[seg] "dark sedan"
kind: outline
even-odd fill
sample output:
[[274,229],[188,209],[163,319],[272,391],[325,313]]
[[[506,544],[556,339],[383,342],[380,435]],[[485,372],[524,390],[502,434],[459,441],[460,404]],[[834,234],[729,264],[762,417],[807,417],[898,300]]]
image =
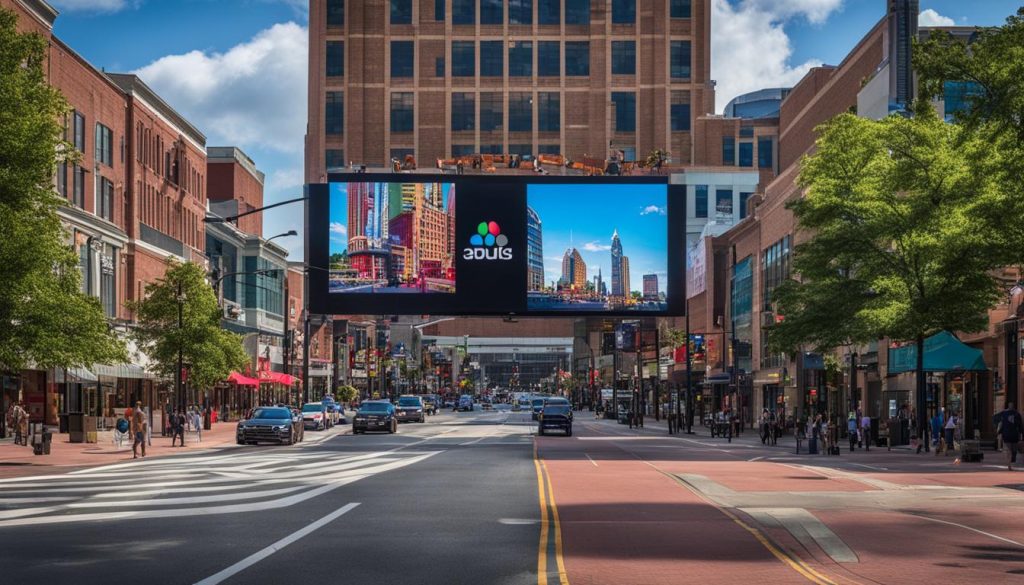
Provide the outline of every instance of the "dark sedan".
[[566,436],[572,436],[572,416],[571,407],[566,404],[546,404],[538,416],[538,435],[544,435],[545,431],[553,429],[560,430],[564,432]]
[[353,419],[353,434],[359,434],[372,430],[385,431],[392,433],[397,433],[397,424],[396,409],[394,405],[387,401],[367,401],[362,404]]
[[290,445],[298,440],[297,422],[291,410],[286,407],[261,407],[254,410],[251,418],[239,422],[236,428],[236,443],[241,444],[255,444],[259,442],[273,442],[281,444]]
[[425,423],[425,410],[423,400],[418,396],[399,396],[396,412],[398,422],[406,422],[413,421],[421,423]]

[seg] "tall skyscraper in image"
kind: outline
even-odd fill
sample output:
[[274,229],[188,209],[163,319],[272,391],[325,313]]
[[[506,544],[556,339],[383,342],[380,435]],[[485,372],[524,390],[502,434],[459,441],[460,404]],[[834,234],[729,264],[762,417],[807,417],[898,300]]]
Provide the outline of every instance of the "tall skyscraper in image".
[[527,247],[528,291],[541,291],[544,287],[543,239],[542,230],[542,223],[536,211],[532,207],[527,207]]
[[580,253],[576,248],[572,248],[565,251],[562,262],[562,278],[563,286],[568,286],[575,290],[581,290],[585,287],[587,279],[586,274],[586,265]]
[[624,285],[622,270],[622,245],[616,229],[612,235],[611,254],[611,296],[616,297],[621,297],[628,293],[628,282]]
[[627,298],[630,296],[631,288],[629,261],[628,256],[622,256],[620,272],[622,280],[623,292],[622,296]]

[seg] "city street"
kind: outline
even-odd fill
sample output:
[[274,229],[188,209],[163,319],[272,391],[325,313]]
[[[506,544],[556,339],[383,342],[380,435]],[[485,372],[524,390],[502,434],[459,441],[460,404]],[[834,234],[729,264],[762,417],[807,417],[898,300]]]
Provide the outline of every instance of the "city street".
[[751,431],[729,443],[706,434],[668,436],[662,424],[637,431],[578,411],[573,437],[537,436],[527,413],[475,411],[431,416],[426,424],[404,423],[398,434],[340,435],[291,447],[231,447],[195,454],[124,462],[57,474],[0,480],[0,560],[7,583],[30,582],[44,569],[53,582],[106,583],[112,569],[163,583],[281,583],[288,579],[378,582],[384,573],[390,583],[633,583],[726,582],[756,576],[765,583],[931,583],[954,567],[964,580],[1001,583],[1024,574],[1024,512],[1019,495],[1024,480],[996,465],[1000,453],[989,453],[986,464],[958,464],[950,457],[877,449],[834,457],[798,455],[784,438],[777,447],[763,447]]

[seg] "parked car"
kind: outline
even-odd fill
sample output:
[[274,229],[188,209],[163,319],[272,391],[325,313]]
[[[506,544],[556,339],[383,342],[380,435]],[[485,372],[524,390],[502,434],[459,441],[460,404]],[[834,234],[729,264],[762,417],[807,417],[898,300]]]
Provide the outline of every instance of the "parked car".
[[474,409],[473,397],[470,395],[460,395],[458,403],[457,410],[462,411],[473,411]]
[[304,425],[315,430],[325,430],[329,428],[329,416],[327,412],[327,406],[320,402],[305,403],[302,408]]
[[281,444],[290,445],[296,442],[299,431],[291,410],[285,407],[259,407],[254,410],[251,418],[238,422],[236,429],[236,443],[241,444],[255,444],[259,442],[273,442]]
[[423,423],[425,422],[424,402],[419,396],[409,395],[405,395],[399,397],[396,409],[396,417],[399,422],[404,422],[413,421]]
[[538,420],[540,412],[542,411],[545,402],[545,398],[535,398],[531,400],[532,415],[531,416],[532,420]]
[[378,401],[366,401],[362,403],[353,420],[353,434],[360,434],[372,430],[381,430],[396,434],[397,430],[396,406],[387,401],[380,400]]
[[438,406],[438,400],[436,396],[432,395],[423,395],[422,398],[424,405],[424,413],[431,415],[437,414]]
[[544,405],[538,416],[538,435],[544,435],[547,430],[555,429],[563,431],[567,437],[572,435],[572,415],[571,406],[566,403],[549,403]]
[[327,417],[329,422],[328,427],[329,428],[337,424],[341,421],[341,406],[329,395],[325,395],[321,400],[321,402],[326,408]]

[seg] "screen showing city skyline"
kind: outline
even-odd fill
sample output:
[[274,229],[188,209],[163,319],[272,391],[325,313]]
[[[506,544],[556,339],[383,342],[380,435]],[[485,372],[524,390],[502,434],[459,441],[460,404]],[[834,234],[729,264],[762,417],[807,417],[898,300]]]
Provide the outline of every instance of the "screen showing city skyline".
[[455,184],[440,182],[341,182],[330,184],[329,253],[329,292],[333,294],[369,293],[378,294],[424,293],[451,294],[456,293],[455,256]]
[[529,310],[578,312],[631,311],[661,312],[667,310],[668,245],[667,186],[662,184],[529,184],[527,188],[527,290]]

